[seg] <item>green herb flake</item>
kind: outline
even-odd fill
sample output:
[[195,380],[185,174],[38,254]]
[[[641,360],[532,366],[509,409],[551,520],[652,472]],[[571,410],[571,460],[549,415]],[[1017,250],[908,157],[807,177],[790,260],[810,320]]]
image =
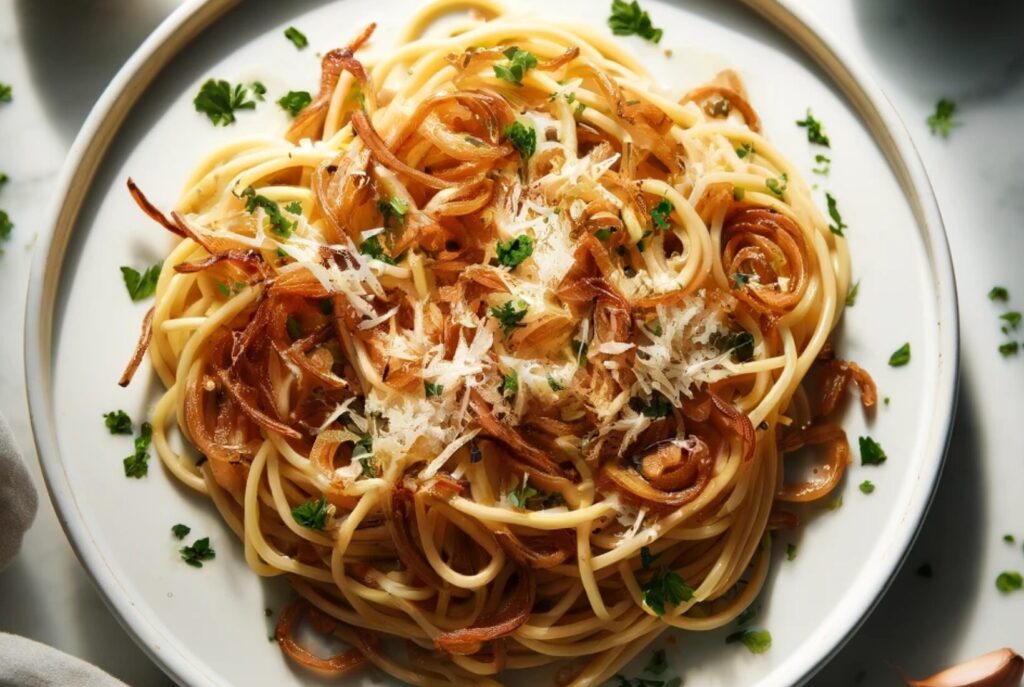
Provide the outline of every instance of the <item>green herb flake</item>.
[[1024,578],[1019,572],[1011,571],[1004,571],[997,576],[995,584],[997,589],[1003,593],[1010,593],[1014,591],[1021,590],[1024,585]]
[[1006,322],[1011,329],[1017,329],[1022,321],[1022,314],[1018,311],[1010,311],[1000,315],[1000,319]]
[[302,214],[302,204],[298,201],[293,201],[285,206],[284,210],[294,215],[301,216]]
[[183,524],[176,524],[172,526],[171,531],[173,535],[176,539],[181,540],[191,532],[191,528]]
[[444,386],[440,384],[424,381],[425,394],[426,398],[439,397],[443,394]]
[[373,259],[389,264],[394,265],[395,263],[394,259],[387,255],[377,236],[373,236],[361,242],[359,246],[359,252]]
[[210,545],[209,537],[205,537],[195,541],[192,545],[183,547],[179,550],[181,558],[190,566],[202,569],[204,561],[209,561],[215,559],[215,551]]
[[909,342],[908,342],[892,353],[888,362],[890,366],[895,367],[903,366],[909,363],[911,358],[911,348]]
[[528,160],[534,153],[536,149],[536,130],[530,126],[524,125],[521,121],[517,121],[509,125],[504,128],[504,135],[514,146],[524,161]]
[[522,234],[507,242],[498,242],[496,248],[497,257],[500,264],[507,267],[514,268],[533,254],[533,240],[528,234]]
[[1018,354],[1019,349],[1019,345],[1017,341],[1009,341],[998,346],[999,353],[1005,357]]
[[291,512],[296,523],[303,527],[316,530],[323,530],[329,513],[329,505],[325,497],[314,500],[310,500],[299,505],[293,508]]
[[303,334],[301,326],[298,321],[294,316],[289,315],[286,320],[286,329],[288,334],[292,341],[296,341],[302,338],[302,334]]
[[9,180],[9,176],[5,173],[0,172],[0,188],[2,188],[7,184]]
[[295,117],[312,102],[312,97],[310,93],[306,91],[289,91],[286,95],[282,96],[276,103],[293,118]]
[[571,341],[571,348],[575,359],[578,365],[584,365],[587,359],[588,351],[588,343],[573,338]]
[[667,606],[674,607],[685,601],[690,601],[693,597],[693,590],[688,586],[680,575],[674,571],[667,570],[656,572],[648,581],[641,585],[642,599],[644,604],[648,606],[659,617],[665,615]]
[[236,121],[235,112],[239,110],[254,110],[257,102],[249,99],[249,93],[248,88],[241,84],[233,86],[224,80],[217,80],[210,78],[201,87],[193,102],[196,111],[206,115],[214,125],[228,126]]
[[163,263],[157,263],[145,269],[142,273],[129,266],[124,266],[120,268],[125,286],[132,301],[137,302],[146,299],[154,294]]
[[887,460],[887,456],[881,446],[875,440],[868,436],[863,436],[858,438],[862,465],[879,465]]
[[927,117],[926,121],[933,135],[938,134],[947,139],[953,128],[961,124],[952,120],[956,109],[956,104],[952,100],[945,98],[941,98],[936,104],[935,112]]
[[[8,214],[5,210],[0,210],[0,241],[8,240],[14,228],[14,224],[10,219]],[[0,248],[0,256],[4,253]]]
[[772,639],[770,633],[766,630],[758,630],[748,629],[735,632],[726,637],[726,643],[742,643],[752,654],[762,654],[769,650],[772,644]]
[[300,50],[308,46],[308,39],[303,33],[293,26],[291,26],[284,31],[284,36],[295,45],[296,48]]
[[737,155],[740,159],[745,159],[750,155],[751,159],[756,152],[752,144],[748,143],[744,143],[740,148],[736,148],[735,151]]
[[138,479],[148,475],[148,463],[149,457],[148,450],[152,440],[152,427],[150,423],[146,422],[140,426],[140,434],[135,438],[134,443],[135,452],[130,456],[123,459],[123,464],[125,476]]
[[132,422],[130,417],[123,409],[106,413],[103,415],[106,428],[108,429],[111,434],[117,434],[132,435]]
[[500,385],[500,390],[503,396],[508,397],[515,397],[519,390],[519,381],[517,372],[513,370],[507,374],[503,375],[501,384]]
[[397,196],[393,196],[386,200],[379,200],[378,207],[385,219],[386,224],[389,218],[393,218],[400,223],[404,221],[409,207],[408,203],[403,199]]
[[498,320],[504,336],[507,337],[517,328],[523,327],[522,321],[527,313],[528,308],[526,303],[521,301],[517,303],[513,301],[509,301],[500,306],[491,307],[490,312],[491,316]]
[[655,227],[664,230],[670,228],[671,224],[670,217],[673,207],[672,203],[666,198],[662,198],[656,206],[652,209],[651,214],[652,221]]
[[594,236],[600,241],[607,241],[615,230],[616,229],[607,227],[599,229],[594,232]]
[[660,675],[666,671],[668,667],[667,657],[665,650],[661,649],[654,652],[644,669],[644,672],[654,675]]
[[853,284],[849,287],[848,292],[845,299],[845,303],[846,307],[854,307],[859,290],[860,280],[859,280]]
[[611,7],[611,13],[608,19],[608,24],[614,35],[637,35],[656,44],[660,42],[663,35],[663,30],[653,26],[651,19],[647,12],[641,9],[637,0],[626,2],[622,0],[613,0]]
[[655,557],[653,556],[649,547],[644,545],[640,550],[641,566],[643,570],[650,570]]
[[527,71],[537,65],[538,61],[536,56],[513,45],[502,52],[509,61],[504,64],[495,64],[493,68],[496,77],[518,86],[522,86],[522,81]]
[[865,480],[860,483],[859,488],[862,493],[866,495],[873,493],[875,489],[875,485],[869,480]]
[[659,392],[654,392],[646,401],[636,396],[630,400],[630,408],[648,418],[661,418],[668,417],[671,413],[672,407],[669,401]]
[[824,134],[821,122],[813,117],[811,110],[808,107],[805,119],[796,121],[797,126],[807,129],[807,138],[810,143],[830,147],[830,142],[828,137]]
[[0,102],[11,102],[13,98],[12,86],[4,83],[0,83]]
[[745,191],[742,187],[734,186],[733,189],[733,196],[734,200],[738,202],[743,200],[745,196]]
[[1009,544],[1014,544],[1016,540],[1015,541],[1015,536],[1012,534],[1005,534],[1003,537],[1003,541]]
[[782,198],[786,190],[788,183],[788,175],[784,172],[778,179],[774,178],[770,178],[766,180],[765,184],[768,190],[772,192],[776,197]]
[[550,388],[553,392],[558,392],[564,390],[564,386],[562,385],[549,373],[546,378],[548,384]]
[[841,215],[838,209],[836,199],[830,193],[826,192],[827,210],[832,221],[829,225],[829,228],[832,233],[840,236],[844,236],[843,230],[849,227],[842,219]]
[[256,193],[255,187],[249,186],[244,189],[239,197],[244,200],[245,211],[252,214],[260,207],[264,210],[272,232],[285,240],[291,236],[295,223],[287,219],[282,213],[278,204],[265,196]]
[[788,561],[793,561],[797,557],[798,551],[798,546],[789,542],[786,549],[786,557]]
[[831,160],[828,156],[821,154],[817,154],[815,157],[815,161],[818,165],[812,169],[813,173],[824,176],[828,175],[830,171]]
[[1005,287],[999,286],[995,286],[988,292],[988,298],[992,301],[999,301],[1006,302],[1009,298],[1009,292]]

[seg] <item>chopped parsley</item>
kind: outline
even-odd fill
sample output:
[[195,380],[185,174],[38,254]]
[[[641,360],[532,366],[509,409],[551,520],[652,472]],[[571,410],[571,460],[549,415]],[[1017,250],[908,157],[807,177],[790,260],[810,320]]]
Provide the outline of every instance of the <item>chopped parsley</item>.
[[873,493],[875,489],[875,485],[869,480],[864,480],[859,486],[860,491],[866,495]]
[[4,83],[0,83],[0,102],[11,102],[13,98],[12,91],[12,86]]
[[743,330],[738,332],[734,332],[727,334],[719,334],[712,337],[711,342],[716,347],[722,352],[732,352],[734,358],[739,362],[745,362],[751,360],[754,354],[754,345],[755,341],[753,336],[749,331]]
[[857,296],[858,296],[860,280],[851,285],[846,296],[845,301],[845,305],[848,307],[854,307]]
[[172,526],[171,531],[173,535],[176,539],[181,540],[191,532],[191,528],[183,524],[176,524]]
[[500,390],[503,396],[508,397],[515,397],[519,390],[519,381],[517,372],[513,370],[507,374],[503,375],[501,384],[500,385]]
[[894,352],[891,355],[888,362],[890,366],[897,367],[903,366],[909,363],[911,358],[911,348],[909,342],[907,342]]
[[293,26],[291,26],[284,31],[284,36],[294,44],[297,49],[302,49],[308,46],[308,39],[303,33]]
[[288,334],[292,341],[296,341],[302,338],[302,334],[303,334],[301,326],[295,316],[289,315],[286,320],[286,329]]
[[668,417],[671,413],[672,406],[666,398],[660,392],[655,392],[645,401],[639,397],[635,397],[630,400],[630,408],[648,418],[661,418]]
[[745,191],[742,187],[734,186],[733,191],[733,197],[735,201],[742,201],[745,196]]
[[798,551],[798,546],[792,543],[788,543],[786,551],[786,557],[788,561],[792,561],[797,557]]
[[294,215],[302,215],[302,204],[298,201],[293,201],[284,207],[285,211],[286,211]]
[[651,19],[647,12],[641,9],[637,0],[628,3],[623,0],[613,0],[611,7],[611,13],[608,19],[608,24],[614,35],[637,35],[656,44],[660,41],[663,35],[663,30],[652,25]]
[[1013,534],[1005,534],[1003,537],[1003,541],[1010,544],[1014,544],[1015,542],[1015,538]]
[[740,289],[748,284],[754,275],[746,273],[737,272],[730,275],[730,278],[733,282],[736,288]]
[[526,303],[520,300],[519,302],[509,301],[500,306],[491,307],[490,312],[491,316],[498,320],[504,336],[507,337],[517,328],[525,326],[521,322],[527,313],[528,307]]
[[827,505],[827,509],[830,511],[836,511],[841,508],[843,504],[843,500],[842,495]]
[[385,253],[384,249],[376,235],[361,242],[359,246],[360,253],[366,255],[371,258],[388,264],[395,265],[395,260]]
[[9,176],[5,173],[0,172],[0,188],[2,188],[9,180]]
[[549,373],[546,378],[548,384],[550,388],[553,392],[556,392],[564,390],[564,386],[561,384]]
[[386,226],[390,218],[394,218],[399,223],[403,222],[408,211],[408,203],[400,197],[394,196],[386,200],[382,200],[378,201],[378,208],[384,217],[385,221]]
[[824,133],[822,129],[822,123],[813,116],[811,111],[808,107],[805,119],[796,121],[797,126],[807,129],[807,138],[810,143],[821,145],[825,147],[830,147],[830,140]]
[[752,654],[761,654],[766,652],[772,646],[772,639],[770,633],[766,630],[760,630],[748,629],[738,631],[729,635],[726,639],[726,643],[742,643]]
[[130,417],[123,409],[106,413],[103,415],[106,427],[111,434],[121,434],[132,435],[132,422]]
[[784,172],[778,179],[774,178],[770,178],[766,180],[765,184],[768,190],[778,197],[781,198],[785,192],[788,184],[788,175]]
[[209,537],[205,537],[195,541],[191,546],[182,547],[179,551],[182,559],[189,565],[198,568],[203,568],[203,561],[209,561],[215,558],[215,551],[210,545]]
[[121,266],[120,270],[128,293],[132,301],[137,302],[146,299],[154,294],[159,276],[161,271],[162,263],[158,263],[145,269],[142,273],[129,266]]
[[685,582],[679,574],[671,570],[663,570],[657,572],[646,582],[641,585],[642,599],[644,604],[648,606],[657,616],[665,615],[667,604],[674,607],[685,601],[693,599],[693,591]]
[[549,493],[539,490],[528,484],[528,477],[524,475],[522,483],[510,490],[507,495],[510,503],[513,507],[525,510],[540,510],[564,505],[564,500],[560,493]]
[[881,446],[875,440],[868,436],[863,436],[858,439],[862,465],[878,465],[886,461],[887,456]]
[[740,159],[745,159],[748,155],[752,158],[756,151],[751,143],[744,143],[741,147],[736,149],[735,151],[737,155]]
[[270,224],[271,230],[280,237],[287,238],[291,236],[295,223],[287,219],[282,213],[278,204],[265,196],[257,194],[253,186],[248,186],[242,191],[240,198],[244,199],[246,212],[254,213],[258,207],[263,209]]
[[196,111],[205,114],[216,125],[226,126],[236,121],[235,112],[239,110],[254,110],[257,103],[249,98],[248,88],[242,84],[238,84],[233,87],[226,80],[217,80],[210,78],[201,87],[193,102]]
[[999,301],[1006,302],[1009,298],[1008,290],[1004,287],[1000,286],[995,286],[988,292],[988,298],[993,301]]
[[141,425],[139,437],[138,435],[134,441],[135,452],[130,456],[123,459],[123,466],[126,477],[137,478],[142,478],[148,474],[148,464],[149,456],[148,451],[152,438],[152,426],[147,422]]
[[662,198],[656,206],[651,210],[651,217],[654,225],[659,229],[667,229],[671,226],[670,215],[673,209],[672,203],[666,198]]
[[[0,240],[5,240],[9,239],[14,227],[13,223],[10,219],[8,214],[5,210],[0,210]],[[0,255],[4,252],[0,249]]]
[[1017,354],[1019,350],[1019,344],[1015,341],[1010,341],[999,345],[998,350],[1004,357],[1008,357]]
[[306,91],[290,91],[276,102],[282,109],[288,112],[291,117],[295,117],[312,102],[312,97],[310,93]]
[[522,86],[522,81],[527,71],[537,65],[538,61],[536,56],[513,45],[502,52],[509,61],[504,64],[495,64],[493,68],[496,77],[518,86]]
[[524,161],[528,160],[534,153],[536,148],[536,133],[535,129],[516,120],[513,124],[505,126],[504,133],[505,137],[512,143]]
[[815,157],[815,162],[819,165],[812,169],[812,172],[819,175],[828,175],[830,171],[830,166],[831,162],[830,158],[822,154],[817,154]]
[[828,212],[830,217],[834,223],[829,223],[829,228],[832,233],[840,236],[844,236],[843,230],[848,227],[842,219],[841,215],[838,210],[836,200],[830,193],[826,192],[826,197]]
[[643,570],[649,570],[653,563],[655,556],[653,556],[648,546],[643,546],[640,551],[641,565]]
[[424,381],[425,396],[429,398],[442,396],[444,390],[444,386],[440,384]]
[[607,241],[615,230],[614,228],[605,227],[597,230],[594,232],[594,236],[601,241]]
[[926,121],[933,135],[938,134],[945,138],[949,136],[953,127],[959,126],[959,122],[952,121],[956,108],[956,104],[952,100],[945,98],[941,98],[936,104],[935,112],[927,117]]
[[365,478],[372,478],[376,477],[376,467],[372,457],[373,445],[373,439],[369,434],[365,434],[354,444],[352,456],[361,466],[361,476]]
[[318,530],[323,530],[329,511],[329,505],[325,496],[318,499],[308,501],[293,508],[291,512],[296,523],[306,528]]
[[1024,578],[1019,572],[1011,571],[1005,571],[998,575],[995,583],[998,590],[1003,593],[1009,593],[1014,591],[1021,590],[1024,585]]
[[588,353],[588,343],[573,338],[570,345],[575,359],[578,365],[582,365],[586,362]]
[[528,234],[521,234],[510,241],[504,243],[498,242],[496,248],[497,257],[500,264],[507,267],[514,268],[533,254],[533,240]]
[[257,100],[262,102],[267,91],[266,87],[261,81],[256,81],[251,84],[252,91],[254,96]]
[[1011,329],[1017,329],[1022,320],[1022,314],[1018,311],[1010,311],[1000,315],[1000,319],[1006,322]]

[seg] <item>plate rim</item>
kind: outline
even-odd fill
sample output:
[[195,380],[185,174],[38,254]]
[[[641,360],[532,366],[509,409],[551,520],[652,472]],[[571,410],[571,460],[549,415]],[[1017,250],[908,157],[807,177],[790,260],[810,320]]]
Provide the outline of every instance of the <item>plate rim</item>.
[[[24,341],[25,378],[32,432],[40,465],[55,513],[75,554],[110,611],[133,640],[164,673],[181,685],[216,685],[214,678],[178,650],[179,639],[165,636],[132,601],[98,549],[82,516],[65,472],[53,421],[52,394],[52,334],[54,307],[66,249],[86,195],[114,137],[144,91],[178,52],[241,0],[187,0],[158,25],[121,68],[94,105],[71,146],[59,176],[45,226],[52,230],[40,236],[32,261],[26,305]],[[959,386],[960,346],[956,283],[949,246],[938,203],[917,149],[894,106],[858,59],[851,57],[817,20],[789,0],[737,0],[774,26],[814,62],[849,101],[883,153],[912,209],[933,273],[938,333],[937,350],[939,362],[931,429],[921,449],[923,455],[916,478],[918,486],[907,501],[896,506],[903,523],[875,569],[859,579],[832,613],[838,614],[814,643],[787,657],[759,687],[779,687],[804,684],[834,656],[858,630],[886,593],[917,537],[938,485],[952,431]]]

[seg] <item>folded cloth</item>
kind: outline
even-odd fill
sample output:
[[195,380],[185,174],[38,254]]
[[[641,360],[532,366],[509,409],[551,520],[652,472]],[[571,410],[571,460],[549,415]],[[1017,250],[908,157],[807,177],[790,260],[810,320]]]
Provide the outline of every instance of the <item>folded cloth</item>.
[[0,633],[0,687],[63,687],[67,686],[84,687],[127,687],[123,683],[94,666],[43,644],[18,636]]
[[6,420],[0,414],[0,571],[5,568],[19,551],[24,533],[32,523],[38,507],[38,496]]

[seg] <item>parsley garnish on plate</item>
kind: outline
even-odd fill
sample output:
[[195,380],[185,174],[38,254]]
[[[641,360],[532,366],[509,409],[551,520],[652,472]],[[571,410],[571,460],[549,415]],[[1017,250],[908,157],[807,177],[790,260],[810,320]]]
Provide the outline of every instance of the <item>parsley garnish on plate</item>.
[[1024,578],[1019,572],[1013,571],[1004,571],[997,576],[995,584],[998,590],[1003,593],[1009,593],[1014,591],[1021,590],[1024,585]]
[[306,91],[289,91],[286,95],[282,96],[276,103],[294,118],[313,101],[310,93]]
[[772,646],[772,639],[770,633],[766,630],[760,630],[748,629],[738,631],[729,635],[726,639],[726,643],[742,643],[752,654],[761,654],[766,652]]
[[533,254],[533,240],[528,234],[521,234],[510,241],[504,243],[498,242],[496,248],[496,252],[499,263],[504,266],[514,268]]
[[685,582],[679,574],[671,570],[659,570],[649,580],[641,585],[642,599],[644,604],[648,606],[658,617],[666,614],[666,606],[677,606],[685,601],[690,601],[693,597],[693,591]]
[[0,83],[0,102],[11,102],[13,98],[12,90],[12,86],[4,83]]
[[266,94],[267,90],[264,84],[260,81],[256,81],[251,84],[253,95],[257,100],[262,102]]
[[256,108],[256,102],[249,99],[248,88],[242,84],[238,84],[233,87],[226,80],[217,80],[210,78],[201,87],[193,102],[196,111],[207,115],[210,120],[216,125],[228,126],[236,121],[235,112],[239,110],[251,110]]
[[509,61],[504,64],[495,64],[493,68],[496,77],[518,86],[522,86],[522,80],[528,70],[536,66],[538,62],[537,57],[530,52],[522,50],[518,47],[512,46],[502,52]]
[[490,312],[491,316],[498,320],[505,338],[507,337],[517,328],[525,326],[521,322],[527,313],[528,307],[526,303],[522,301],[509,301],[500,306],[491,307]]
[[381,245],[377,236],[373,236],[361,242],[359,246],[359,252],[373,259],[389,264],[394,265],[396,261],[385,253],[384,249]]
[[1010,311],[1000,315],[1000,319],[1006,322],[1010,329],[1017,329],[1022,320],[1022,314],[1018,311]]
[[781,199],[785,192],[788,184],[788,175],[784,172],[778,179],[774,178],[767,179],[765,183],[768,190]]
[[797,557],[798,551],[798,546],[792,543],[788,543],[786,550],[786,557],[788,561],[792,561]]
[[5,173],[0,172],[0,188],[1,188],[5,185],[6,185],[9,180],[9,176]]
[[999,301],[1006,302],[1009,298],[1008,290],[1004,287],[1000,286],[995,286],[988,292],[988,298],[992,301]]
[[953,127],[959,126],[959,122],[955,122],[953,118],[956,108],[956,103],[947,98],[942,98],[936,104],[935,112],[927,117],[926,121],[933,135],[938,134],[947,139]]
[[859,486],[859,490],[866,495],[873,493],[875,489],[875,485],[869,480],[864,480]]
[[911,350],[910,343],[906,342],[900,348],[893,352],[888,361],[890,366],[897,367],[903,366],[909,363],[911,358]]
[[284,32],[284,36],[295,45],[296,48],[300,50],[308,46],[308,39],[303,33],[293,26],[289,26]]
[[840,236],[844,236],[843,230],[848,227],[842,219],[841,215],[838,210],[836,200],[830,193],[826,192],[826,197],[828,212],[830,217],[834,223],[829,223],[829,228],[832,233]]
[[528,160],[534,153],[536,149],[536,133],[535,129],[516,120],[513,124],[505,126],[504,133],[505,137],[512,143],[524,161]]
[[807,129],[807,138],[810,143],[821,145],[825,147],[830,147],[830,141],[827,135],[825,135],[822,129],[822,123],[813,116],[809,107],[805,119],[796,121],[797,126]]
[[162,263],[158,263],[147,268],[141,273],[132,267],[124,266],[120,268],[125,285],[131,300],[136,302],[146,299],[154,294],[159,276],[161,271]]
[[1015,341],[1010,341],[999,345],[998,350],[1004,357],[1008,357],[1017,354],[1019,350],[1019,344]]
[[1003,541],[1009,544],[1014,544],[1016,540],[1015,541],[1015,536],[1012,534],[1005,534],[1003,537]]
[[303,527],[311,529],[320,530],[324,528],[328,514],[328,503],[325,497],[308,501],[293,508],[291,512],[294,520]]
[[886,461],[887,456],[882,448],[875,440],[868,436],[863,436],[858,438],[862,465],[878,465]]
[[257,194],[253,186],[248,186],[242,192],[240,197],[245,200],[245,210],[250,213],[254,213],[257,208],[262,208],[266,214],[271,230],[280,237],[287,238],[291,236],[295,223],[284,216],[278,204],[265,196]]
[[181,540],[191,532],[191,528],[183,524],[176,524],[172,526],[171,531],[173,535],[176,539]]
[[653,224],[659,229],[667,229],[671,226],[670,217],[673,207],[672,203],[666,198],[662,198],[656,206],[652,209],[651,216]]
[[132,422],[130,417],[123,409],[106,413],[103,415],[106,428],[108,429],[111,434],[124,434],[128,435],[132,434]]
[[822,154],[817,154],[815,157],[815,161],[818,166],[812,169],[813,173],[824,176],[829,174],[831,161],[830,158]]
[[134,442],[135,452],[130,456],[123,459],[123,466],[126,477],[139,478],[146,476],[148,473],[148,463],[149,457],[148,450],[152,440],[152,426],[147,421],[141,425],[139,436],[136,437]]
[[438,397],[442,395],[444,390],[444,386],[440,384],[424,381],[425,398]]
[[660,42],[663,35],[663,29],[655,28],[648,13],[641,9],[637,0],[626,2],[622,0],[613,0],[611,7],[611,13],[608,19],[608,24],[614,35],[637,35],[656,44]]
[[857,296],[858,296],[860,280],[851,285],[846,296],[845,301],[845,305],[848,307],[853,307],[855,304]]
[[215,551],[210,545],[209,537],[205,537],[195,541],[192,545],[183,547],[179,550],[181,557],[188,565],[198,568],[203,568],[203,561],[209,561],[215,558]]

